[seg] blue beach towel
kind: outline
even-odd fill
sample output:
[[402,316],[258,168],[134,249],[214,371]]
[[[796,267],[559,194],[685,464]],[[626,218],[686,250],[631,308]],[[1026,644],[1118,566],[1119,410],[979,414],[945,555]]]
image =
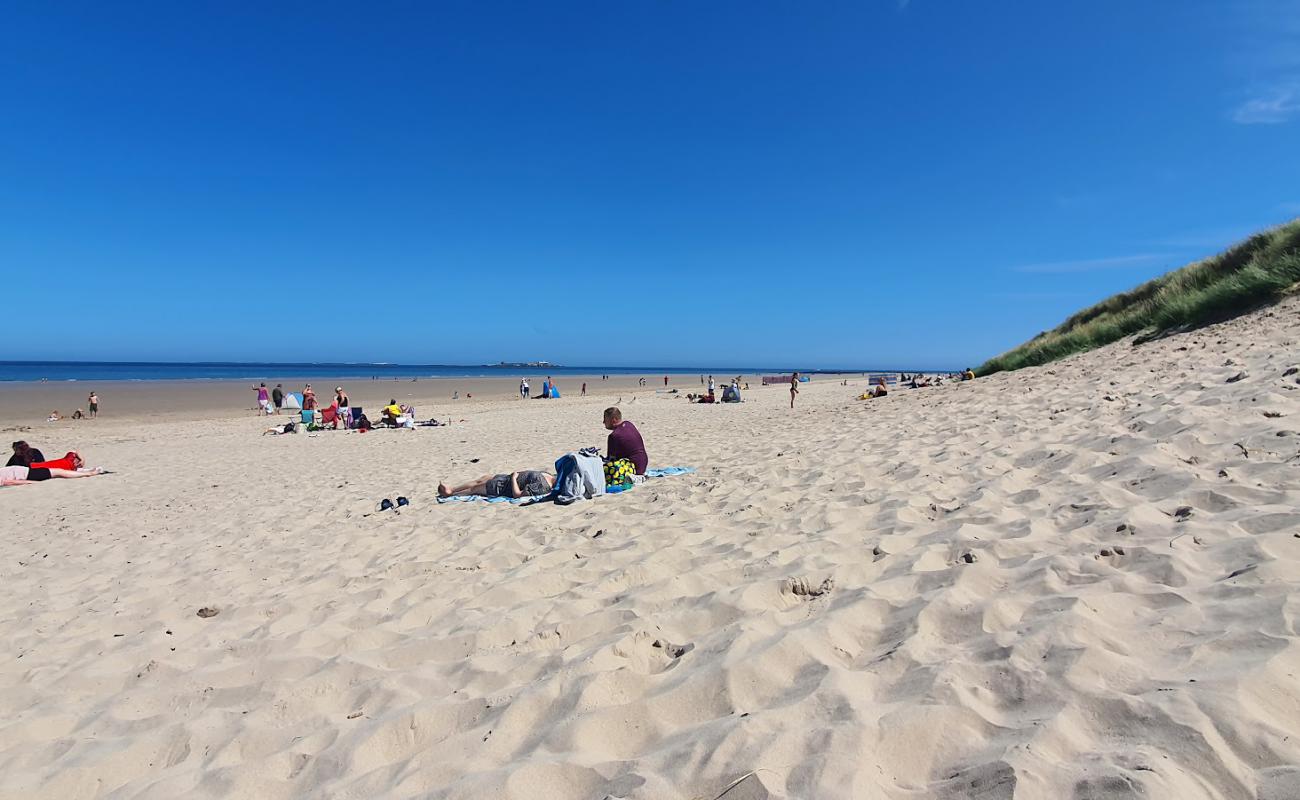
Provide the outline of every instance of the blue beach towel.
[[[548,495],[515,498],[501,497],[467,496],[441,497],[436,500],[440,504],[454,502],[505,503],[518,505],[540,501],[550,496]],[[645,474],[647,479],[667,477],[695,473],[697,468],[692,467],[671,466],[658,468],[648,468]],[[635,488],[635,484],[629,487],[606,487],[606,494],[615,494]]]

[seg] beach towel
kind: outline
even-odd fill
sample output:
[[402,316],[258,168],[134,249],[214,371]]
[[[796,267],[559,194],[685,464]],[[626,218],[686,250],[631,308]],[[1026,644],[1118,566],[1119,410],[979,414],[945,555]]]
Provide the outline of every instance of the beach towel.
[[[506,503],[518,505],[535,503],[548,499],[550,495],[515,498],[501,497],[465,496],[438,498],[437,503],[464,502],[495,503]],[[668,477],[694,473],[697,468],[678,466],[663,467],[647,469],[645,476],[647,479]],[[637,483],[625,489],[606,488],[605,494],[615,494],[634,489]]]

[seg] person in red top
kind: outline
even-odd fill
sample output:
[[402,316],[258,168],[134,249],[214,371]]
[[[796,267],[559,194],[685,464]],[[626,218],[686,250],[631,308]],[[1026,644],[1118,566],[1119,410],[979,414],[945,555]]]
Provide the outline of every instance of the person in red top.
[[610,433],[607,444],[607,455],[610,460],[627,459],[633,463],[637,475],[644,475],[648,464],[648,458],[642,438],[636,427],[629,421],[624,420],[619,407],[609,407],[604,412],[603,418],[604,426]]
[[50,461],[34,462],[28,465],[31,468],[42,469],[50,469],[74,471],[81,469],[84,465],[84,463],[80,456],[74,451],[70,451],[62,458]]

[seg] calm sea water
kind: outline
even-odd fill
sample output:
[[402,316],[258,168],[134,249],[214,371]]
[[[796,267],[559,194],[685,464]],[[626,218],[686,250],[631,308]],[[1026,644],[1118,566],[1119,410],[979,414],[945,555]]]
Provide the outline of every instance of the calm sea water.
[[515,378],[524,375],[587,375],[598,374],[652,376],[670,374],[702,374],[727,375],[789,372],[788,369],[757,369],[750,367],[713,368],[708,370],[654,367],[631,368],[603,367],[524,367],[371,364],[243,363],[79,362],[42,362],[0,361],[0,382],[69,381],[258,380],[273,378],[341,379],[378,378],[492,377]]

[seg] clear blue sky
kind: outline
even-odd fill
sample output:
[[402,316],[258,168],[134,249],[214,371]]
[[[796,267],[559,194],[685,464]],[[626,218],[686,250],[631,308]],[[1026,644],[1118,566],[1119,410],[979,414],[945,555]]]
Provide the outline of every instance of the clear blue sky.
[[359,360],[454,363],[544,358],[568,364],[964,367],[1022,341],[1087,304],[1214,250],[1256,229],[1300,214],[1300,0],[1093,0],[1073,3],[856,0],[849,2],[599,2],[583,3],[6,3],[0,11],[0,262],[11,321],[0,359]]

